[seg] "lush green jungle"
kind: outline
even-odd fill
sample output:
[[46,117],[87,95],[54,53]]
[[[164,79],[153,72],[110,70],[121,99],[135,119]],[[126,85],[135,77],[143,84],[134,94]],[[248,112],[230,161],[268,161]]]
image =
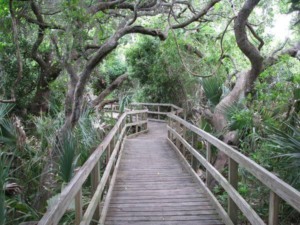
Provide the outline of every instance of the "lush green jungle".
[[[30,221],[38,221],[53,202],[53,197],[72,179],[75,170],[81,166],[117,121],[102,110],[107,105],[114,103],[120,104],[122,109],[132,102],[170,103],[184,108],[187,120],[202,129],[207,131],[240,151],[300,191],[300,22],[300,0],[294,0],[95,0],[0,0],[0,188],[0,224],[25,224]],[[240,170],[238,190],[264,219],[268,217],[268,191],[248,173]],[[279,214],[284,216],[280,224],[300,224],[300,214],[287,205],[282,203]],[[226,174],[227,163],[223,156],[215,158],[214,166]],[[220,201],[226,203],[227,194],[217,185],[213,188]],[[70,211],[61,221],[62,224],[73,224],[74,212]],[[240,218],[240,224],[247,224],[244,218]],[[86,197],[84,204],[89,203]]]

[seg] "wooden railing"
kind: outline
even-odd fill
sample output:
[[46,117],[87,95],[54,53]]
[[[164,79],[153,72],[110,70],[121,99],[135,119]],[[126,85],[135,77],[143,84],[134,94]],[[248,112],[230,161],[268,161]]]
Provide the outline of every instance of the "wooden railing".
[[[239,193],[237,189],[238,183],[238,170],[239,166],[245,169],[249,172],[265,186],[270,190],[269,205],[269,225],[275,225],[279,224],[279,210],[280,198],[284,201],[300,212],[300,192],[295,189],[280,179],[276,176],[259,165],[252,160],[210,134],[202,130],[173,114],[168,114],[168,140],[181,158],[186,166],[203,187],[212,200],[216,208],[226,224],[237,224],[239,210],[246,217],[251,224],[257,224],[261,225],[265,223],[249,204]],[[212,145],[227,155],[229,159],[228,174],[227,180],[219,171],[215,169],[211,163],[212,157]],[[215,179],[223,188],[228,194],[228,204],[227,211],[223,208],[216,198],[208,188],[211,179]],[[196,160],[201,163],[206,170],[206,184],[202,181],[193,169]],[[197,151],[197,142],[200,142],[206,146],[206,156],[204,156]],[[187,142],[186,134],[193,135]]]
[[131,109],[148,109],[148,118],[153,121],[166,121],[167,119],[167,115],[170,113],[174,114],[179,116],[179,115],[183,116],[184,110],[176,105],[164,103],[131,103],[129,107]]
[[[116,178],[116,172],[119,165],[120,159],[119,155],[122,150],[122,143],[130,127],[136,127],[132,129],[135,133],[140,132],[145,132],[147,129],[147,110],[141,110],[139,111],[129,111],[122,114],[115,125],[99,146],[95,150],[69,183],[62,191],[57,204],[47,211],[37,225],[57,225],[71,203],[75,198],[75,225],[81,225],[90,224],[92,220],[102,223],[107,211],[107,206],[100,207],[104,189],[108,187],[107,196],[110,195]],[[84,213],[83,211],[83,206],[82,191],[83,185],[89,176],[91,177],[91,189],[92,197]],[[107,160],[105,169],[102,176],[100,176],[100,157],[106,155]]]

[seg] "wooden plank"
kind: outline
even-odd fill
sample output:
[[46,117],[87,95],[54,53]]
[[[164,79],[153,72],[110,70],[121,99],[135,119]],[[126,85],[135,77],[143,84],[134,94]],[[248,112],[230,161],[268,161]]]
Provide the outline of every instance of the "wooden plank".
[[218,220],[199,220],[181,221],[168,221],[164,220],[162,221],[153,222],[151,221],[121,221],[123,222],[117,221],[108,221],[104,224],[107,225],[128,225],[126,224],[133,225],[184,225],[219,225],[223,223]]
[[218,218],[218,216],[214,214],[212,215],[205,215],[199,214],[201,215],[162,215],[160,216],[156,215],[152,216],[148,215],[132,216],[124,216],[120,217],[116,216],[111,216],[107,217],[107,222],[114,221],[133,221],[131,222],[138,221],[152,221],[150,222],[159,221],[177,221],[196,220],[200,221],[203,220],[217,220]]
[[190,173],[196,181],[200,184],[204,191],[207,195],[211,201],[212,204],[225,224],[228,225],[233,225],[233,224],[230,218],[224,209],[213,194],[205,185],[204,183],[195,172],[192,167],[173,143],[169,140],[168,140],[173,149],[175,150],[178,156],[182,163],[185,167]]
[[300,192],[279,178],[275,175],[256,163],[252,160],[223,142],[219,140],[215,137],[191,124],[176,116],[168,113],[168,116],[182,124],[192,131],[196,133],[216,147],[223,152],[229,157],[236,161],[238,164],[246,169],[254,176],[266,186],[274,192],[294,208],[300,212]]
[[212,211],[216,212],[215,208],[211,205],[200,205],[194,206],[196,205],[190,206],[186,206],[175,205],[171,206],[146,206],[140,207],[132,206],[128,207],[120,206],[115,207],[111,206],[109,208],[109,212],[113,213],[118,212],[170,212],[179,211],[183,212],[184,211],[189,211],[196,210],[200,212],[210,210],[214,210]]
[[205,209],[199,210],[194,209],[189,210],[179,210],[159,211],[160,210],[152,211],[128,211],[130,212],[116,211],[110,213],[110,214],[106,215],[112,217],[112,216],[116,217],[137,216],[141,215],[142,216],[163,216],[161,215],[169,216],[173,216],[196,215],[217,215],[215,210],[209,210],[211,209],[203,210]]

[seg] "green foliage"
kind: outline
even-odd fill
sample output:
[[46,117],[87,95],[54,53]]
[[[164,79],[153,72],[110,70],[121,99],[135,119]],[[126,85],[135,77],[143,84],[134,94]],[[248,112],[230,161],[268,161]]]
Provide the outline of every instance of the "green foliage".
[[121,100],[119,104],[120,106],[120,113],[123,113],[125,109],[125,107],[129,105],[131,101],[132,97],[133,96],[127,95],[125,96],[121,99]]
[[170,39],[166,40],[164,43],[160,43],[157,39],[143,37],[143,38],[138,39],[137,44],[126,51],[126,56],[129,66],[130,76],[133,81],[138,81],[135,90],[138,90],[133,97],[135,101],[154,102],[166,102],[175,103],[178,105],[184,104],[190,92],[196,83],[194,78],[187,74],[180,61],[174,40]]
[[207,78],[203,78],[201,82],[203,90],[204,90],[205,94],[209,101],[213,106],[216,106],[220,101],[221,97],[223,93],[222,87],[223,85],[223,79],[218,76],[212,76],[214,77]]
[[12,110],[13,106],[13,105],[8,104],[0,103],[0,143],[4,144],[6,148],[16,148],[17,144],[17,136],[15,128],[12,122],[8,117],[9,112]]
[[116,79],[121,75],[123,75],[127,70],[126,64],[125,63],[123,59],[119,55],[115,53],[106,58],[102,64],[98,72],[100,75],[93,76],[91,83],[92,88],[94,93],[98,95],[106,88]]
[[74,173],[74,171],[76,164],[76,143],[74,137],[70,134],[72,133],[68,133],[68,135],[61,140],[58,147],[60,150],[60,158],[59,163],[60,169],[59,174],[64,182],[67,183],[70,181]]
[[291,184],[298,188],[300,188],[300,147],[300,128],[299,130],[300,121],[297,117],[297,122],[295,126],[290,125],[286,123],[283,128],[269,127],[267,131],[269,132],[268,139],[270,143],[270,147],[275,151],[275,157],[280,159],[279,163],[281,167],[280,173],[284,175],[288,180]]
[[0,225],[4,225],[6,220],[6,213],[5,196],[5,192],[4,188],[7,178],[8,178],[10,162],[9,163],[9,158],[3,153],[5,152],[1,152],[0,155]]

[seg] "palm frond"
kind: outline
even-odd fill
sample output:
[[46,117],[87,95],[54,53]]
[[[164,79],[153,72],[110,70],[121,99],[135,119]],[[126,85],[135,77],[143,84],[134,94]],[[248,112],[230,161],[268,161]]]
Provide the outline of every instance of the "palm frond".
[[0,121],[7,116],[10,111],[11,111],[14,106],[15,105],[11,104],[0,103]]
[[214,106],[216,106],[220,101],[223,91],[222,89],[223,81],[220,77],[216,76],[213,76],[213,77],[202,79],[201,83],[206,96],[210,103]]
[[294,187],[299,188],[300,182],[299,183],[300,171],[299,173],[300,165],[300,133],[299,124],[300,120],[296,118],[296,125],[294,126],[287,124],[283,124],[281,128],[273,127],[269,127],[265,130],[269,133],[267,140],[269,141],[269,147],[273,148],[274,154],[274,158],[278,158],[280,165],[280,169],[290,184],[296,186]]
[[18,138],[18,135],[16,130],[14,126],[12,121],[5,118],[3,118],[0,122],[0,142],[4,144],[8,145],[12,147],[16,147]]

